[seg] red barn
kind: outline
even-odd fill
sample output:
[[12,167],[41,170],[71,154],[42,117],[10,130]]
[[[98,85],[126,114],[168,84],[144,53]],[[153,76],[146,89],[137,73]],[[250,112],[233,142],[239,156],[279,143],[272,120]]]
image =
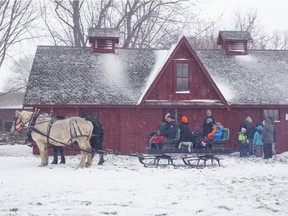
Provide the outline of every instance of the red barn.
[[288,51],[264,50],[248,50],[248,44],[252,39],[248,32],[236,32],[220,31],[217,43],[223,49],[213,50],[194,50],[184,36],[170,50],[145,49],[123,49],[115,47],[119,40],[119,32],[115,29],[90,29],[89,34],[90,48],[61,47],[49,46],[38,46],[31,72],[24,100],[24,108],[30,107],[39,108],[44,112],[67,116],[75,116],[83,113],[96,115],[103,124],[105,129],[104,147],[110,149],[124,153],[145,152],[145,144],[148,133],[158,128],[166,112],[173,112],[179,121],[180,115],[185,114],[189,119],[191,128],[202,125],[207,109],[212,110],[214,116],[226,127],[230,128],[230,140],[228,147],[238,150],[237,137],[240,124],[248,115],[252,117],[254,124],[263,120],[264,116],[272,117],[275,121],[277,136],[276,151],[281,152],[288,150],[287,140],[288,136],[287,128],[288,124],[288,82],[287,78],[288,68]]

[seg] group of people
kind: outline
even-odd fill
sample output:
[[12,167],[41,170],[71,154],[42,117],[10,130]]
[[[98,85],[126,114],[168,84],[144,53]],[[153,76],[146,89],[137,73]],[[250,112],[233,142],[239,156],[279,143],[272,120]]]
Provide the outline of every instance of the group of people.
[[250,155],[256,155],[256,157],[263,157],[264,154],[264,159],[272,158],[273,154],[275,154],[275,150],[274,147],[276,139],[276,135],[275,130],[273,123],[270,118],[265,118],[263,122],[259,122],[254,126],[252,123],[252,118],[249,115],[240,126],[240,131],[238,137],[239,149],[240,153],[240,157],[247,157]]
[[[178,126],[176,123],[175,118],[172,114],[168,113],[165,115],[164,120],[162,124],[159,129],[155,132],[150,133],[150,140],[151,148],[162,148],[163,145],[168,144],[175,144],[174,148],[178,148],[179,143],[188,142],[193,144],[193,148],[208,148],[212,146],[211,143],[214,139],[222,139],[224,126],[222,126],[220,122],[216,122],[215,118],[212,114],[211,109],[206,111],[207,116],[204,120],[203,125],[203,130],[202,134],[199,126],[196,126],[192,132],[191,128],[190,130],[188,117],[184,115],[181,116],[181,120]],[[181,130],[180,131],[180,139],[176,143],[175,139],[177,135],[177,129]]]

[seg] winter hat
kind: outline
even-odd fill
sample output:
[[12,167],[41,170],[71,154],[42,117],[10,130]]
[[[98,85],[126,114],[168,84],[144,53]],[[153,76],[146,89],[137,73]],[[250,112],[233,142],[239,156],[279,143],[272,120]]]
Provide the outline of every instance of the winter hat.
[[258,130],[261,130],[262,132],[263,129],[261,125],[260,125],[259,126],[258,125],[256,129]]
[[172,115],[170,114],[166,117],[173,119],[174,119],[176,118]]
[[181,121],[181,122],[186,123],[188,123],[188,118],[186,116],[182,116]]
[[207,123],[212,122],[212,119],[211,118],[207,118]]
[[249,116],[247,116],[247,119],[246,117],[245,122],[250,123],[252,123],[252,118]]
[[241,133],[246,133],[246,129],[245,128],[241,128]]
[[169,117],[170,113],[167,113],[165,116],[165,118]]

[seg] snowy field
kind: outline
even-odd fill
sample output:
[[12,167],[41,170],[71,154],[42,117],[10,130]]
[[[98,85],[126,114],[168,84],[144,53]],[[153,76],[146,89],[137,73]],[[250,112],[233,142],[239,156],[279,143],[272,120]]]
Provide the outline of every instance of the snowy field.
[[[83,216],[107,215],[136,216],[178,216],[205,215],[234,216],[239,215],[288,216],[288,154],[284,153],[270,160],[266,160],[253,157],[243,159],[236,156],[221,156],[223,167],[209,166],[203,169],[195,169],[181,166],[176,168],[171,166],[155,168],[146,168],[138,162],[138,158],[110,155],[105,156],[106,162],[102,167],[97,165],[98,157],[93,162],[92,168],[76,169],[79,161],[79,156],[72,156],[66,157],[67,163],[59,165],[51,165],[51,157],[48,167],[38,167],[40,160],[39,156],[32,155],[32,149],[24,145],[0,145],[0,215],[36,216],[40,215]],[[180,164],[180,160],[175,162]]]

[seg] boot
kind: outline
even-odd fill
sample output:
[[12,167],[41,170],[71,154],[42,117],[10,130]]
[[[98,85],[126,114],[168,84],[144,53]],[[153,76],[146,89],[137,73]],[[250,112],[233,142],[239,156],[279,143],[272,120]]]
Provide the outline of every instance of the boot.
[[60,164],[65,164],[66,162],[65,157],[63,156],[61,156],[61,159]]
[[57,164],[58,162],[58,149],[54,147],[53,148],[53,160],[51,164]]
[[102,154],[99,155],[99,160],[98,165],[103,165],[104,161],[104,155]]
[[59,149],[61,158],[60,164],[65,164],[66,162],[64,155],[63,147],[62,147]]

